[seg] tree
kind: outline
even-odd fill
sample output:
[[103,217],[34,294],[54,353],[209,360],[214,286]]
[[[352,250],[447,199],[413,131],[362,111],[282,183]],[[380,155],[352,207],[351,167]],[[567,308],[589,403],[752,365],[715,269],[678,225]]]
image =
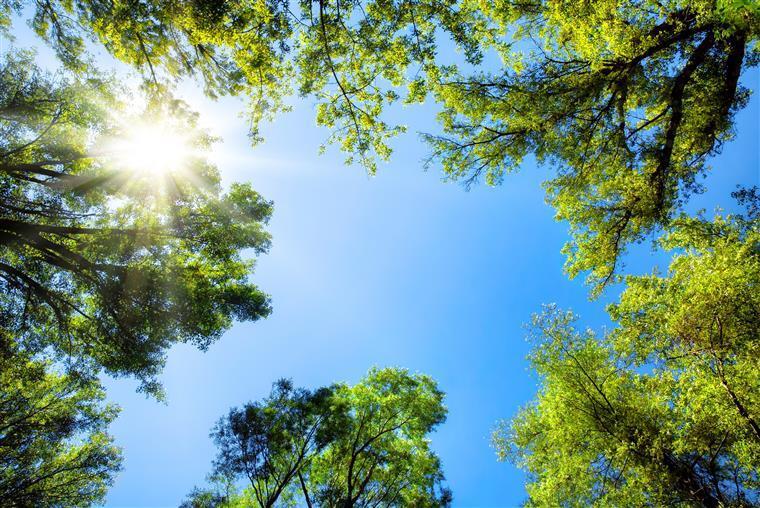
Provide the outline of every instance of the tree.
[[[289,381],[277,381],[269,398],[232,411],[217,424],[212,435],[220,449],[212,478],[225,488],[195,490],[184,503],[187,507],[224,506],[256,506],[265,507],[294,504],[299,500],[307,506],[432,506],[447,506],[452,496],[442,485],[444,480],[439,460],[429,448],[427,434],[445,419],[446,411],[442,404],[443,395],[430,378],[397,369],[370,370],[362,381],[353,387],[339,384],[313,391],[294,389]],[[250,483],[242,492],[229,489],[241,477]]]
[[[390,154],[388,139],[406,127],[385,122],[382,112],[397,101],[421,102],[429,95],[443,107],[439,117],[443,132],[425,135],[432,147],[431,161],[441,161],[446,176],[470,184],[482,178],[493,185],[519,166],[527,154],[557,165],[558,175],[545,184],[559,219],[569,221],[574,237],[566,248],[570,275],[588,271],[596,293],[617,276],[620,255],[629,244],[668,224],[688,194],[699,190],[698,178],[707,168],[706,162],[730,136],[734,113],[746,104],[750,92],[740,85],[741,72],[757,64],[760,9],[749,0],[606,0],[590,2],[547,0],[481,2],[476,0],[328,0],[291,2],[271,0],[169,2],[74,0],[37,2],[32,25],[73,69],[81,67],[85,37],[97,38],[115,56],[143,70],[148,82],[198,75],[210,94],[248,94],[253,139],[259,139],[258,122],[284,109],[282,98],[293,91],[318,100],[317,121],[332,130],[331,139],[371,171]],[[487,54],[499,56],[503,66],[482,65]],[[464,57],[446,59],[452,42]],[[22,3],[5,2],[7,12]]]
[[120,450],[112,445],[112,439],[106,432],[106,426],[117,416],[117,408],[103,404],[104,393],[97,380],[70,374],[57,373],[50,362],[36,358],[21,349],[9,333],[4,329],[0,335],[0,505],[10,507],[58,507],[62,506],[83,507],[101,503],[121,464]]
[[[128,114],[115,98],[119,91],[113,83],[97,76],[47,75],[35,67],[32,53],[7,52],[0,68],[0,321],[29,350],[47,349],[71,367],[86,371],[105,370],[112,375],[135,375],[142,383],[142,389],[157,395],[161,392],[155,380],[168,347],[175,342],[190,342],[204,349],[229,327],[233,319],[254,320],[269,314],[269,298],[248,280],[254,264],[240,257],[244,248],[260,254],[269,247],[269,235],[264,229],[273,207],[248,185],[234,184],[223,193],[218,172],[202,155],[214,139],[196,128],[197,118],[182,102],[163,95],[149,101],[142,118]],[[141,159],[138,168],[125,163],[118,143],[145,124],[162,125],[173,133],[182,132],[187,151],[177,167],[160,167],[156,160]],[[125,149],[140,152],[146,147],[137,145]]]
[[[436,28],[441,27],[464,48],[473,62],[479,59],[477,44],[464,21],[475,6],[463,5],[469,14],[460,15],[456,1],[349,2],[261,0],[169,2],[146,0],[78,0],[73,2],[53,0],[34,5],[32,25],[37,33],[54,47],[62,61],[73,70],[87,67],[83,54],[87,38],[99,41],[116,57],[141,70],[150,84],[190,76],[200,77],[208,94],[244,94],[250,98],[251,138],[259,140],[258,122],[286,109],[282,99],[294,91],[304,96],[313,95],[319,99],[318,123],[335,129],[332,139],[370,168],[375,168],[374,156],[385,158],[391,153],[386,140],[404,127],[387,124],[378,117],[384,107],[398,100],[400,95],[379,81],[396,86],[404,84],[406,71],[415,68],[421,63],[433,63],[436,47]],[[3,2],[8,25],[12,11],[21,12],[22,2]]]
[[[499,52],[512,68],[469,76],[453,71],[435,93],[444,106],[442,116],[445,136],[428,136],[448,175],[473,181],[482,175],[491,182],[498,181],[503,173],[515,169],[528,153],[558,166],[558,176],[544,184],[559,219],[570,223],[573,239],[565,248],[570,276],[588,270],[596,293],[615,277],[623,247],[668,224],[687,195],[700,189],[698,178],[707,168],[707,161],[732,134],[733,114],[746,104],[750,92],[739,84],[742,71],[758,63],[757,39],[760,32],[760,9],[749,4],[730,7],[728,2],[636,1],[608,1],[590,2],[495,2],[488,14],[502,23],[501,32],[514,32],[514,39],[522,44],[496,45]],[[535,43],[533,51],[522,57],[520,52],[528,42]]]
[[324,448],[338,430],[336,426],[343,420],[339,414],[332,415],[333,393],[332,388],[322,388],[313,392],[303,389],[295,389],[289,380],[280,380],[274,384],[271,395],[260,403],[250,403],[242,408],[233,408],[227,417],[220,420],[212,434],[219,449],[214,472],[218,477],[231,479],[246,477],[257,504],[263,507],[273,507],[286,490],[296,479],[302,482],[304,469],[313,456]]
[[657,506],[668,505],[723,506],[751,506],[760,502],[760,427],[759,366],[760,350],[760,218],[757,214],[760,197],[755,189],[739,194],[754,204],[748,216],[717,217],[714,221],[682,217],[677,219],[663,243],[684,251],[673,259],[668,275],[631,276],[619,303],[609,309],[619,326],[602,337],[573,330],[573,315],[551,308],[535,320],[539,342],[530,360],[542,380],[538,399],[520,411],[512,421],[503,423],[494,433],[494,443],[500,458],[508,458],[529,472],[529,505]]
[[446,505],[450,500],[450,491],[439,486],[444,479],[439,460],[429,449],[427,434],[445,420],[446,410],[442,404],[443,396],[432,379],[419,375],[409,375],[406,371],[395,369],[371,370],[366,378],[352,388],[342,384],[336,387],[336,399],[348,408],[349,421],[341,426],[342,431],[326,451],[315,458],[310,474],[310,492],[319,506],[435,506]]

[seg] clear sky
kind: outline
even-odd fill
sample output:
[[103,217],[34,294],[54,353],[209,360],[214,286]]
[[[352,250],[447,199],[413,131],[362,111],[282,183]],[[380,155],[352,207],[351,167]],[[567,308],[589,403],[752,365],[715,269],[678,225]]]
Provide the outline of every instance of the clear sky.
[[[368,177],[360,167],[346,167],[336,148],[319,157],[316,150],[328,133],[315,126],[313,103],[294,99],[295,110],[264,129],[265,144],[250,148],[240,102],[229,98],[215,103],[205,100],[193,86],[185,85],[182,93],[203,115],[203,121],[224,140],[214,152],[226,182],[250,180],[258,191],[276,203],[270,229],[274,239],[270,253],[260,258],[253,280],[272,295],[274,311],[264,322],[237,324],[205,353],[183,346],[172,348],[162,380],[168,397],[165,405],[135,393],[135,382],[107,380],[108,397],[123,408],[111,430],[125,455],[124,467],[108,497],[108,507],[175,507],[194,485],[202,485],[216,451],[207,435],[214,422],[232,406],[264,397],[275,379],[289,376],[297,385],[312,388],[338,381],[357,382],[371,366],[398,366],[431,375],[447,394],[448,419],[432,437],[454,496],[454,506],[516,506],[524,499],[523,475],[510,464],[497,462],[488,437],[496,421],[510,416],[533,396],[538,382],[524,359],[528,349],[523,326],[543,304],[552,302],[580,313],[582,325],[598,328],[608,323],[603,307],[616,290],[591,303],[582,280],[569,281],[562,271],[564,259],[559,250],[567,239],[566,225],[556,222],[539,185],[551,172],[528,161],[499,187],[478,186],[467,192],[457,184],[442,182],[439,169],[423,171],[421,161],[427,150],[413,132],[435,130],[432,107],[416,107],[394,111],[391,117],[409,125],[411,132],[397,142],[391,163],[381,165],[377,177]],[[693,199],[688,208],[734,208],[729,194],[737,184],[759,184],[759,97],[755,97],[738,116],[737,136],[714,161],[714,170],[705,182],[710,191]],[[643,244],[626,259],[629,273],[666,267],[667,258]],[[743,80],[754,91],[760,86],[756,69]]]

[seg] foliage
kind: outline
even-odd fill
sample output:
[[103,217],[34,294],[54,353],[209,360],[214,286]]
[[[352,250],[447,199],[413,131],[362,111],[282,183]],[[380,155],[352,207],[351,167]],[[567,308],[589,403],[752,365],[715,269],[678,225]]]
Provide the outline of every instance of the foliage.
[[329,388],[322,388],[313,392],[303,389],[295,389],[289,380],[279,380],[274,386],[271,395],[260,403],[250,403],[242,408],[233,408],[227,417],[220,420],[212,434],[219,449],[219,454],[215,463],[215,475],[225,478],[247,477],[258,505],[271,506],[280,498],[287,487],[296,479],[312,456],[322,450],[336,432],[343,419],[331,414],[333,391]]
[[529,505],[660,506],[665,505],[748,506],[760,503],[760,426],[760,364],[760,249],[760,216],[756,214],[760,200],[756,189],[742,194],[754,202],[747,217],[678,218],[663,243],[681,251],[672,262],[668,276],[631,276],[619,303],[609,309],[619,326],[602,337],[573,330],[573,315],[551,308],[535,320],[539,343],[530,359],[542,380],[538,399],[496,430],[493,441],[501,458],[509,458],[529,472]]
[[746,104],[750,92],[738,82],[743,70],[758,64],[757,39],[760,32],[760,14],[739,7],[729,10],[718,8],[713,1],[609,1],[587,2],[495,2],[489,8],[489,15],[501,23],[501,33],[509,36],[509,43],[498,40],[495,48],[509,65],[497,72],[466,75],[455,71],[435,93],[445,107],[441,116],[446,135],[429,137],[448,174],[472,181],[482,176],[495,183],[531,153],[558,167],[558,175],[545,183],[549,200],[557,209],[557,218],[569,222],[574,239],[565,247],[571,277],[588,270],[596,292],[615,277],[620,255],[628,243],[639,241],[658,227],[668,223],[687,195],[700,189],[698,178],[707,168],[708,157],[718,152],[730,135],[734,113]]
[[[140,378],[144,391],[161,394],[155,379],[169,345],[182,340],[204,348],[237,319],[256,319],[269,313],[268,298],[248,280],[253,265],[241,259],[241,250],[266,251],[270,239],[263,229],[272,207],[248,186],[234,185],[223,193],[217,171],[198,153],[187,155],[183,169],[160,177],[148,171],[125,172],[108,152],[108,141],[122,137],[135,120],[115,98],[119,92],[111,81],[95,75],[85,50],[89,38],[140,71],[155,94],[146,110],[147,123],[169,116],[175,130],[187,131],[192,145],[207,149],[213,139],[197,129],[195,114],[164,92],[185,76],[199,77],[208,95],[247,95],[252,141],[260,141],[259,123],[288,108],[286,98],[293,92],[317,99],[316,119],[349,156],[371,171],[391,154],[390,139],[406,127],[386,122],[384,112],[398,103],[438,102],[441,131],[424,136],[447,177],[470,185],[481,180],[497,185],[531,154],[557,172],[544,186],[559,219],[569,222],[573,240],[565,247],[569,275],[588,272],[594,295],[618,279],[625,247],[665,228],[664,246],[677,251],[668,274],[631,277],[619,303],[609,308],[618,327],[602,335],[574,330],[572,315],[551,309],[536,319],[538,345],[531,359],[543,382],[537,400],[494,434],[498,451],[529,471],[531,505],[748,505],[760,503],[760,419],[758,190],[737,193],[749,206],[748,216],[679,217],[680,206],[700,187],[710,159],[733,134],[733,116],[750,100],[740,76],[759,62],[760,9],[747,0],[524,0],[299,0],[169,0],[0,0],[0,28],[6,36],[13,16],[30,12],[32,28],[51,44],[68,70],[64,78],[38,72],[29,53],[6,53],[0,75],[0,326],[14,330],[13,352],[46,383],[63,378],[76,391],[99,370]],[[437,458],[425,438],[445,417],[441,393],[431,379],[388,368],[373,371],[355,387],[339,384],[309,392],[279,381],[268,398],[231,411],[213,431],[219,450],[210,488],[191,492],[185,506],[440,506],[451,502]],[[42,351],[74,369],[61,378],[35,357]],[[84,504],[99,499],[109,474],[103,471],[83,496]],[[68,435],[46,445],[69,447]]]
[[[275,383],[272,394],[261,402],[234,409],[218,423],[212,435],[219,448],[213,478],[226,488],[195,490],[184,503],[188,507],[225,506],[291,506],[300,503],[309,506],[445,506],[450,502],[451,493],[441,485],[444,480],[439,460],[429,448],[427,434],[445,419],[446,411],[442,404],[443,395],[430,378],[397,369],[372,370],[357,386],[338,384],[313,391],[294,389],[289,381],[283,380]],[[241,478],[247,479],[249,485],[243,492],[230,492],[228,487]]]
[[130,113],[114,97],[120,91],[108,80],[94,76],[47,75],[36,68],[31,53],[8,52],[0,66],[0,304],[2,325],[14,331],[27,349],[52,349],[59,358],[82,370],[104,369],[112,375],[136,375],[145,390],[160,395],[155,376],[161,367],[166,349],[175,342],[190,342],[204,349],[231,325],[232,319],[255,320],[269,313],[268,297],[248,281],[253,262],[242,260],[241,251],[248,248],[259,254],[269,247],[269,235],[263,230],[273,206],[247,185],[234,184],[223,193],[218,172],[199,152],[188,155],[176,171],[152,172],[153,168],[124,168],[108,147],[138,122],[154,124],[168,116],[174,129],[188,134],[188,145],[203,151],[213,140],[196,128],[196,117],[182,102],[161,97],[150,102],[141,119]]
[[[48,1],[36,4],[32,24],[37,33],[52,44],[62,61],[75,70],[87,67],[83,52],[87,38],[97,39],[116,57],[142,70],[148,81],[156,83],[191,75],[200,78],[208,94],[247,94],[254,142],[260,140],[258,122],[288,108],[283,99],[295,90],[302,95],[313,95],[318,99],[317,122],[334,130],[333,140],[374,171],[376,155],[384,159],[390,154],[387,138],[403,130],[403,126],[386,124],[380,117],[383,108],[399,99],[399,94],[392,89],[405,83],[406,73],[432,61],[437,48],[436,28],[442,28],[464,48],[471,60],[478,61],[477,42],[464,23],[458,2],[447,0],[353,2],[262,0],[237,0],[223,3],[210,0],[176,1],[104,0]],[[23,2],[5,1],[6,18],[19,11]]]
[[120,469],[121,455],[106,432],[107,425],[115,418],[117,411],[113,406],[102,404],[104,393],[97,381],[70,374],[65,375],[56,373],[49,362],[38,359],[20,349],[7,332],[3,331],[0,337],[0,505],[10,507],[83,507],[102,502],[115,473]]
[[[148,79],[155,82],[192,75],[200,78],[210,94],[243,94],[249,96],[253,139],[259,140],[259,121],[287,108],[283,99],[293,91],[317,99],[317,122],[332,130],[331,140],[372,171],[390,154],[389,137],[405,130],[404,125],[386,123],[383,112],[396,102],[415,103],[431,97],[443,108],[439,116],[442,133],[425,135],[432,147],[431,161],[441,161],[446,176],[470,184],[482,178],[493,185],[531,154],[558,167],[557,176],[546,183],[549,201],[557,208],[557,217],[570,223],[574,238],[566,248],[570,276],[587,271],[597,293],[616,276],[626,244],[639,241],[673,218],[686,196],[700,189],[698,178],[707,168],[706,161],[732,135],[733,114],[746,104],[750,92],[739,84],[742,71],[757,64],[760,14],[755,2],[743,0],[607,0],[574,3],[563,0],[498,1],[464,0],[329,0],[290,2],[279,0],[193,1],[189,2],[137,0],[37,1],[33,25],[71,68],[83,68],[83,40],[89,36],[101,41],[113,55],[143,70]],[[4,2],[7,17],[23,2]],[[484,57],[498,55],[501,64],[484,64]]]

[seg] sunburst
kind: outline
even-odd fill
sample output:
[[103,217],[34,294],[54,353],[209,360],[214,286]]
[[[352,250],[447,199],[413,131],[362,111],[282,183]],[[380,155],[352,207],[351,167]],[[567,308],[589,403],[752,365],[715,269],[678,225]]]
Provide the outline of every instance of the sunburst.
[[155,124],[139,124],[126,130],[123,136],[113,142],[110,150],[119,166],[126,170],[148,176],[153,175],[160,176],[181,171],[195,152],[188,138],[184,136],[169,124],[159,123]]

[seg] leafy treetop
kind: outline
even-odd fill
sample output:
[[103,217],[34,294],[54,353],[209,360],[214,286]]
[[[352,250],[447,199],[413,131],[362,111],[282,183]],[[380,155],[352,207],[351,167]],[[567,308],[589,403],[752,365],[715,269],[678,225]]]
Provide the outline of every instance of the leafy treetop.
[[557,219],[568,221],[574,238],[565,248],[570,276],[588,270],[596,293],[616,276],[620,255],[628,243],[638,241],[670,221],[689,192],[699,191],[698,177],[706,170],[708,157],[716,153],[732,134],[733,114],[747,103],[749,91],[740,84],[741,73],[758,63],[757,39],[760,32],[760,10],[755,6],[734,6],[714,1],[609,1],[587,2],[494,2],[485,7],[509,40],[497,39],[493,45],[508,65],[498,71],[467,74],[452,69],[434,93],[444,107],[441,117],[445,135],[428,136],[448,175],[471,182],[483,176],[490,182],[500,181],[503,174],[516,169],[526,155],[535,154],[539,160],[557,165],[557,176],[545,183],[549,200],[557,210]]
[[[115,98],[117,90],[112,82],[96,76],[47,75],[36,68],[33,54],[11,51],[0,64],[0,319],[2,326],[16,331],[20,344],[29,351],[52,350],[70,365],[85,370],[104,369],[114,375],[133,375],[142,381],[142,388],[158,395],[161,389],[154,380],[161,367],[166,349],[174,342],[189,342],[204,348],[229,327],[233,319],[254,320],[269,313],[269,298],[248,280],[254,264],[240,257],[244,248],[260,254],[269,247],[269,235],[264,229],[273,207],[248,185],[235,184],[223,193],[217,169],[206,161],[203,152],[213,140],[196,127],[196,115],[178,100],[150,102],[141,118],[129,114]],[[113,145],[141,125],[162,122],[188,138],[187,144],[196,150],[187,152],[179,167],[163,172],[149,159],[139,168],[125,167]]]
[[[217,489],[196,489],[185,502],[186,507],[211,507],[296,505],[341,507],[402,506],[438,507],[448,505],[452,495],[442,484],[444,479],[439,460],[429,448],[427,434],[445,419],[446,411],[442,404],[443,395],[430,378],[397,369],[370,370],[362,381],[353,387],[341,384],[314,390],[294,389],[290,381],[284,380],[275,383],[272,394],[262,401],[234,409],[218,423],[212,434],[219,448],[212,479],[216,481]],[[247,480],[248,485],[242,492],[233,487],[240,478]]]
[[121,465],[121,452],[112,443],[112,439],[106,432],[106,426],[117,416],[117,408],[103,404],[104,392],[96,380],[71,374],[58,374],[50,362],[36,358],[23,351],[4,329],[0,336],[0,504],[9,507],[84,507],[103,502],[106,493]]
[[494,444],[500,457],[510,459],[529,472],[529,505],[643,506],[648,505],[751,506],[760,502],[760,428],[759,363],[760,353],[760,221],[757,189],[741,193],[754,204],[747,216],[718,217],[713,221],[683,217],[676,220],[664,243],[683,252],[674,258],[667,277],[656,275],[631,277],[619,303],[609,309],[619,325],[605,336],[574,331],[572,314],[551,309],[536,319],[538,345],[530,359],[542,380],[538,399],[520,411],[514,419],[501,425],[494,434]]
[[[191,1],[112,0],[36,1],[33,28],[56,48],[63,61],[73,68],[86,67],[82,55],[86,37],[100,41],[115,56],[141,69],[150,82],[197,75],[209,94],[247,94],[253,139],[259,140],[258,122],[286,108],[284,98],[293,91],[317,99],[317,122],[333,131],[331,140],[373,172],[377,160],[390,156],[389,138],[406,128],[386,121],[383,111],[396,102],[415,103],[431,97],[439,104],[442,132],[425,135],[432,147],[431,161],[440,161],[447,177],[469,184],[483,178],[492,185],[517,168],[529,153],[557,166],[557,176],[546,183],[549,201],[556,207],[558,218],[569,222],[574,236],[566,248],[569,274],[588,272],[596,293],[616,277],[624,248],[670,221],[689,192],[699,190],[698,178],[705,170],[707,161],[730,136],[734,113],[747,103],[749,91],[740,85],[741,72],[757,64],[760,9],[755,2],[740,0],[604,0],[578,3],[561,0],[498,1],[464,0],[303,0],[294,3],[281,0]],[[3,1],[7,19],[25,2]],[[485,56],[497,54],[502,64],[483,64]],[[452,44],[461,55],[449,57]]]

